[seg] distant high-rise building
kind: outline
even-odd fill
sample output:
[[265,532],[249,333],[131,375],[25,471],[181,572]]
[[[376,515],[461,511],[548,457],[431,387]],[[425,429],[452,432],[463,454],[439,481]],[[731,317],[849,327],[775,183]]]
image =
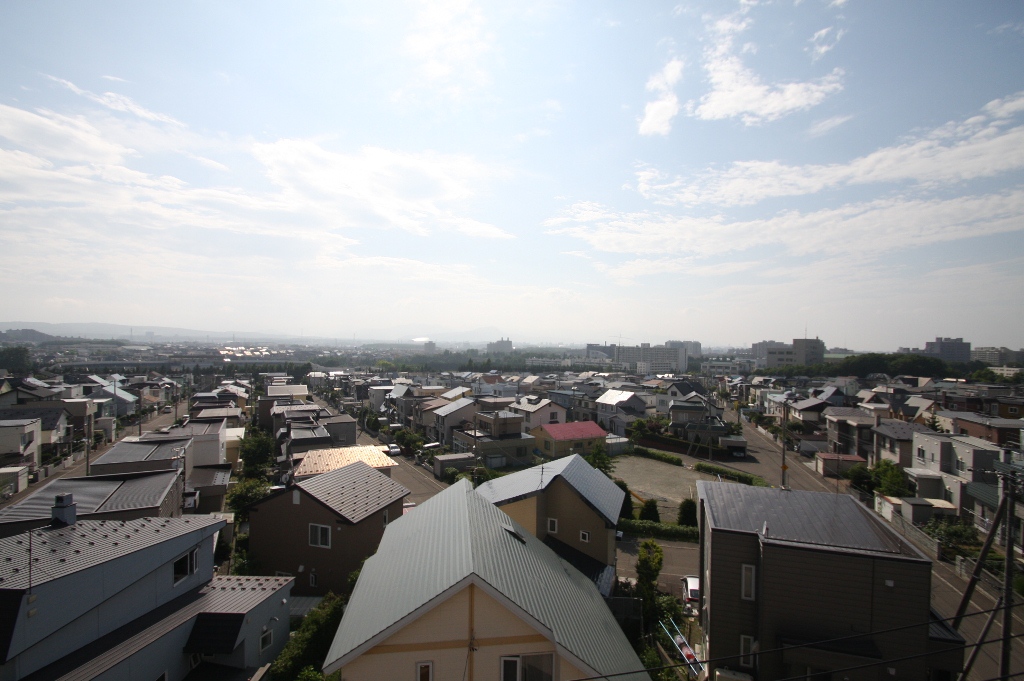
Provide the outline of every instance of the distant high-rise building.
[[949,338],[937,337],[934,342],[926,342],[924,349],[900,347],[897,352],[903,354],[914,354],[935,357],[947,362],[967,362],[971,360],[971,344],[960,338]]
[[667,344],[659,346],[653,346],[649,343],[644,343],[635,346],[587,344],[587,358],[594,359],[608,359],[638,373],[673,373],[686,371],[688,359],[686,346],[671,347]]
[[688,357],[698,357],[702,356],[702,352],[701,343],[697,341],[688,341],[670,340],[665,343],[666,347],[675,348],[682,347],[686,349]]
[[1001,366],[1011,363],[1019,362],[1024,352],[1013,351],[1006,347],[982,347],[971,349],[970,356],[971,361],[979,361],[992,366]]
[[432,341],[428,341],[423,344],[423,352],[426,354],[436,354],[436,343]]
[[793,339],[793,345],[795,364],[802,366],[815,366],[824,364],[826,347],[824,342],[816,338],[814,339]]
[[513,351],[514,348],[512,342],[508,339],[503,338],[498,341],[489,343],[487,345],[487,353],[492,355],[509,354]]

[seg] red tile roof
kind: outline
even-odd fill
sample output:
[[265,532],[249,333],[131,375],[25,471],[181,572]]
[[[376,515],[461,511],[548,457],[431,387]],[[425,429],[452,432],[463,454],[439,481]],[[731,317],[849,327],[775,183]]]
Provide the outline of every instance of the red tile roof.
[[598,424],[592,421],[581,421],[559,424],[546,424],[541,427],[556,441],[583,439],[599,437],[603,438],[607,435],[606,431],[601,428]]

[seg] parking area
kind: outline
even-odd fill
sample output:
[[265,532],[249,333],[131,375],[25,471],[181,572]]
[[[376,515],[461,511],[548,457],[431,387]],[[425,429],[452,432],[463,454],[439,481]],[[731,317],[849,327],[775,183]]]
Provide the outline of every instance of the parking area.
[[623,479],[634,493],[645,499],[653,498],[657,501],[660,514],[663,520],[675,521],[681,501],[687,498],[696,499],[696,481],[701,480],[718,480],[715,476],[700,473],[689,467],[672,465],[660,461],[633,456],[618,456],[613,459],[614,465],[613,477]]

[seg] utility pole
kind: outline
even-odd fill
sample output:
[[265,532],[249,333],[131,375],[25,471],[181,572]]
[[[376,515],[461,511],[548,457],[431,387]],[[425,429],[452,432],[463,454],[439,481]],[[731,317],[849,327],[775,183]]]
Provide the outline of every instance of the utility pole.
[[786,463],[786,441],[788,418],[788,404],[784,400],[783,405],[782,433],[781,442],[782,449],[781,478],[781,487],[786,490],[787,487],[787,473],[788,467]]
[[1013,591],[1015,513],[1015,496],[1017,481],[1017,472],[1011,468],[1002,475],[1003,483],[1003,495],[1006,502],[1006,513],[1004,525],[1006,541],[1004,546],[1005,554],[1002,601],[1004,605],[1002,627],[1002,641],[1000,665],[1000,678],[1010,678],[1011,643],[1012,639]]

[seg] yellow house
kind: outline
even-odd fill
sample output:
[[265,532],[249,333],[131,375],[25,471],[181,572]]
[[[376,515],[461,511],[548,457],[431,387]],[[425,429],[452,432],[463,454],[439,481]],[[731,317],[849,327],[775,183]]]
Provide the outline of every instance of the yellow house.
[[614,674],[616,679],[638,681],[649,678],[594,584],[512,519],[474,491],[464,479],[388,526],[376,555],[365,562],[322,670],[328,674],[340,671],[344,681],[465,679],[469,681],[558,681]]
[[607,433],[595,421],[577,421],[566,423],[545,424],[532,429],[529,433],[535,437],[535,445],[540,455],[547,458],[559,458],[576,453],[581,454],[589,454],[595,444],[605,445]]
[[580,455],[572,455],[489,481],[477,488],[476,492],[494,504],[550,547],[560,556],[593,580],[603,595],[610,595],[615,583],[615,530],[625,493],[605,475],[591,466]]

